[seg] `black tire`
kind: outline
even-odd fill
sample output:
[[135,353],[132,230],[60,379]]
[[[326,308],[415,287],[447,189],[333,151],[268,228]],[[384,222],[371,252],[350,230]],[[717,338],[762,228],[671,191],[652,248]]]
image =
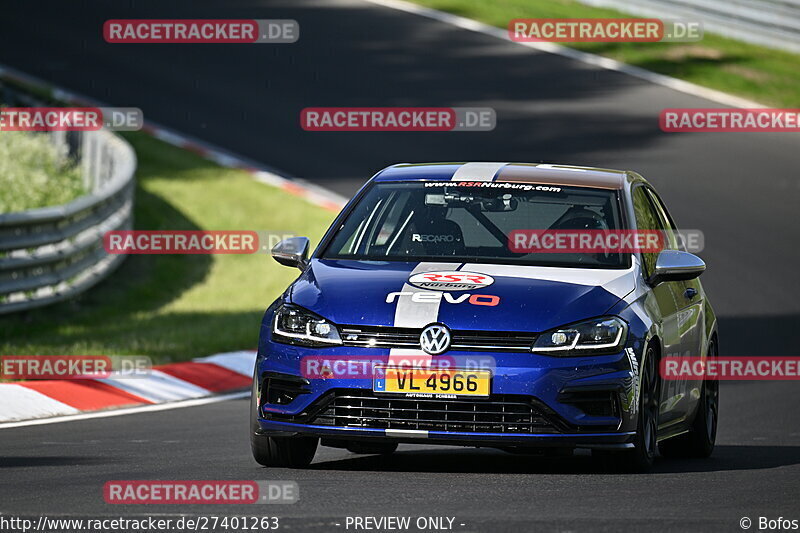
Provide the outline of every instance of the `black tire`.
[[[719,400],[719,380],[704,380],[701,396],[694,419],[688,432],[659,443],[659,450],[664,457],[675,458],[707,458],[712,454],[715,444],[718,420]],[[712,341],[709,346],[708,357],[714,357],[718,356],[716,342]]]
[[652,465],[657,452],[657,439],[658,417],[660,399],[660,381],[658,373],[658,360],[656,348],[651,344],[646,348],[644,358],[640,364],[641,372],[637,429],[633,448],[620,451],[604,450],[598,450],[592,454],[600,456],[611,470],[618,472],[639,473],[648,471]]
[[318,445],[318,439],[311,437],[300,437],[284,438],[254,435],[250,442],[254,459],[261,465],[269,467],[296,468],[305,468],[312,462]]
[[359,454],[382,455],[389,455],[396,451],[398,444],[393,442],[376,443],[360,442],[353,441],[348,443],[346,449],[352,453]]
[[314,437],[273,437],[256,434],[259,427],[256,414],[257,407],[255,389],[255,376],[250,401],[250,420],[249,429],[252,454],[256,462],[267,467],[302,468],[307,467],[312,461],[317,449],[319,439]]

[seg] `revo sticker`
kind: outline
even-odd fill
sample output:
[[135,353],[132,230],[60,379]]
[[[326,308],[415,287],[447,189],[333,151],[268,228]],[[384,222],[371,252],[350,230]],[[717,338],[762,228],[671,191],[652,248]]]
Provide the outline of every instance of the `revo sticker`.
[[495,295],[477,294],[470,295],[466,294],[455,296],[449,293],[413,292],[392,292],[387,295],[386,299],[386,303],[393,303],[398,297],[405,296],[410,296],[413,303],[436,303],[442,301],[452,304],[458,304],[466,302],[473,305],[488,306],[497,306],[500,301],[500,297]]
[[462,271],[436,271],[432,272],[425,272],[412,275],[409,279],[409,284],[414,286],[420,288],[444,291],[454,291],[471,290],[486,287],[492,284],[494,280],[491,276],[484,274]]

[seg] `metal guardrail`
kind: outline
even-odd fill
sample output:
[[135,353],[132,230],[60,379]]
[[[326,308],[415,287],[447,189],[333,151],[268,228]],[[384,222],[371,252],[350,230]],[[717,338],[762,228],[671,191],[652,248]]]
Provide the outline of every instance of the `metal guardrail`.
[[800,52],[800,0],[578,0],[583,4],[599,7],[608,7],[639,16],[664,18],[702,20],[705,31],[744,41],[793,52]]
[[132,147],[120,137],[109,131],[73,133],[56,132],[48,133],[54,143],[75,153],[81,164],[85,184],[90,193],[64,205],[34,209],[0,215],[0,314],[42,306],[66,299],[86,290],[101,280],[117,267],[126,256],[108,254],[103,247],[103,235],[110,230],[132,229],[136,158]]

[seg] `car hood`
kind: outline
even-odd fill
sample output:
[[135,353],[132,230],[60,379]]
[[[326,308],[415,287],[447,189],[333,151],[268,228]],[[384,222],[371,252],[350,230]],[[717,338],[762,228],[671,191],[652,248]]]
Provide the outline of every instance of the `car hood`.
[[[634,269],[594,269],[480,264],[323,260],[313,259],[310,266],[292,286],[289,297],[291,302],[310,310],[337,324],[408,327],[420,327],[439,321],[456,330],[479,330],[540,332],[572,322],[604,314],[635,287]],[[432,290],[409,285],[409,277],[415,273],[457,271],[489,275],[494,280],[490,285],[470,290],[448,291]],[[420,297],[416,293],[428,293]]]

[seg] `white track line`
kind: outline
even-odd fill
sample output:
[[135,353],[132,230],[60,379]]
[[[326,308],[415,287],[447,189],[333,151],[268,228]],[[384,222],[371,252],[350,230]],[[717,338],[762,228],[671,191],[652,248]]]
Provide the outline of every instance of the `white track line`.
[[169,410],[196,406],[249,397],[251,391],[243,391],[234,393],[210,397],[161,404],[151,405],[97,412],[92,412],[73,415],[69,415],[52,418],[38,419],[16,422],[0,423],[0,429],[5,429],[50,424],[73,421],[112,417],[125,415]]
[[637,78],[681,92],[733,107],[742,108],[765,108],[766,106],[757,102],[653,72],[608,58],[559,45],[554,43],[522,42],[512,41],[508,36],[507,30],[495,27],[475,20],[421,6],[401,0],[364,0],[373,4],[426,17],[467,30],[488,35],[513,43],[543,52],[560,55],[605,69],[621,72]]

